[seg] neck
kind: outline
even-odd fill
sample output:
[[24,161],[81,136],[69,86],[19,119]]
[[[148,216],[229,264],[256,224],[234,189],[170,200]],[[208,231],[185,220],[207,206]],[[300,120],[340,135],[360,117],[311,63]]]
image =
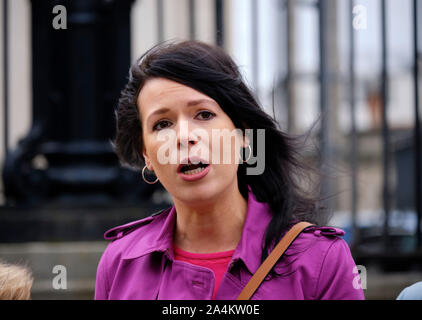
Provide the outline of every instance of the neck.
[[241,194],[236,183],[235,186],[223,191],[210,202],[205,205],[192,206],[180,201],[174,199],[177,215],[174,236],[174,244],[183,250],[196,253],[205,253],[227,251],[235,249],[240,240],[246,215],[248,203]]

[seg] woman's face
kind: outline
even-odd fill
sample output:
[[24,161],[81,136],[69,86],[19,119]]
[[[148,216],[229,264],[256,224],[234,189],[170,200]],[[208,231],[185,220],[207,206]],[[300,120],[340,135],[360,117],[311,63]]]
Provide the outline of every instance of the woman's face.
[[[217,102],[208,96],[192,88],[164,78],[155,78],[147,81],[141,90],[137,102],[142,125],[143,153],[148,170],[152,170],[172,197],[191,205],[200,204],[204,205],[208,202],[212,202],[220,194],[237,183],[237,171],[240,154],[240,148],[245,146],[242,139],[241,131],[236,129],[233,123]],[[180,164],[189,164],[182,160],[196,155],[204,162],[209,164],[205,169],[199,168],[193,171],[187,170],[195,167],[180,168]],[[164,133],[168,134],[167,138],[162,138]],[[198,162],[196,158],[189,162]]]

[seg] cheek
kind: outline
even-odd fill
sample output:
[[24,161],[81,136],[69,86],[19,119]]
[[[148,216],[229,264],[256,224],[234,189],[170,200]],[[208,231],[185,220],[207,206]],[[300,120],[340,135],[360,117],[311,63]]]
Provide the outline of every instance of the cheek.
[[230,159],[230,164],[237,164],[239,161],[239,156],[241,145],[241,139],[236,135],[237,136],[232,136],[226,137],[223,139],[223,143],[221,147],[222,151],[224,155],[225,156]]
[[151,137],[147,137],[145,138],[144,139],[144,146],[146,153],[152,163],[153,161],[154,165],[157,161],[157,151],[159,146],[156,141],[152,138]]
[[212,157],[213,163],[217,164],[228,165],[235,165],[239,163],[239,157],[241,144],[238,139],[237,145],[234,137],[229,138],[225,137],[220,137],[215,144],[211,144],[210,152],[212,152]]
[[153,165],[155,170],[163,172],[167,170],[173,170],[172,165],[178,163],[177,158],[178,154],[176,145],[172,142],[166,141],[159,141],[153,137],[149,139],[147,148],[148,154]]

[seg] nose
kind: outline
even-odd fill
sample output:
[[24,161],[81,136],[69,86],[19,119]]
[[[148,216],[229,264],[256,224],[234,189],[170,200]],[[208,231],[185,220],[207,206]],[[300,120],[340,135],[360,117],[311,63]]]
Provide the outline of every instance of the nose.
[[198,143],[199,140],[194,131],[192,127],[193,126],[189,126],[187,121],[182,121],[178,129],[177,136],[177,143],[179,150],[181,150],[185,148],[188,149],[192,146]]
[[190,139],[187,142],[187,143],[180,142],[179,144],[179,148],[183,148],[185,144],[186,146],[188,145],[194,145],[198,142],[196,140]]
[[187,136],[183,137],[183,136],[178,138],[178,146],[179,150],[188,149],[198,143],[198,139],[196,137],[192,136]]

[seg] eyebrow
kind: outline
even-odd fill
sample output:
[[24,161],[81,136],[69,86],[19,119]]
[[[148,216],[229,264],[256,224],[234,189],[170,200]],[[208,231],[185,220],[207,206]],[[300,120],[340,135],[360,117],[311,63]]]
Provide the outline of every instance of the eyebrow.
[[[187,107],[198,105],[202,103],[208,103],[215,104],[214,100],[203,98],[201,99],[196,99],[188,101],[186,104]],[[162,114],[167,112],[171,110],[170,109],[166,107],[165,107],[158,109],[151,113],[148,117],[149,120],[153,115]]]

